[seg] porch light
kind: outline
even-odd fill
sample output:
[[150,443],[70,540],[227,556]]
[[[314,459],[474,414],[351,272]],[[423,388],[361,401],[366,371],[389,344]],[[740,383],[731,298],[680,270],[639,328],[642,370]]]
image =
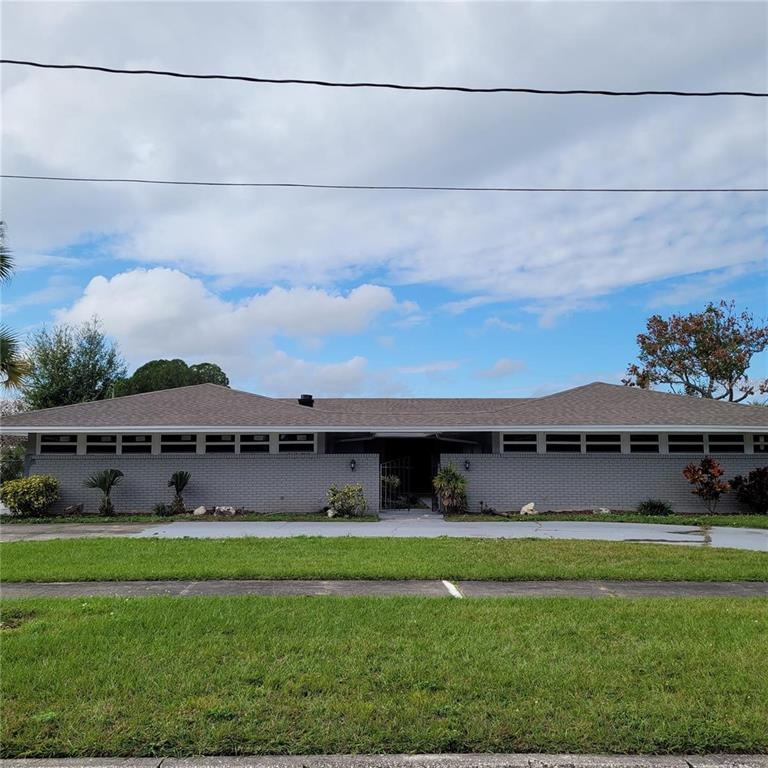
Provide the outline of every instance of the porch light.
[[356,467],[356,461],[353,457],[353,459],[351,459],[349,463],[349,467],[351,471],[355,471]]
[[468,459],[466,459],[464,463],[464,467],[466,471],[469,471],[471,466],[470,460]]

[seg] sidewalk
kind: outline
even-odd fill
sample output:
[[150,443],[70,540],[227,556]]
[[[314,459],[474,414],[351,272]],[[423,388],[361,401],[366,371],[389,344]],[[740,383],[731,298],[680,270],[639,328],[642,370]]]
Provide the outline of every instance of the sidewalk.
[[208,580],[204,581],[128,581],[33,583],[1,583],[0,596],[5,599],[40,597],[65,597],[232,596],[255,595],[282,596],[367,596],[377,597],[400,596],[469,598],[482,597],[612,597],[625,598],[650,597],[768,597],[768,582],[675,582],[653,581],[493,581],[389,580]]
[[440,755],[365,755],[295,756],[167,758],[85,758],[65,759],[59,758],[0,760],[0,768],[768,768],[768,755],[662,756],[506,754],[444,754]]

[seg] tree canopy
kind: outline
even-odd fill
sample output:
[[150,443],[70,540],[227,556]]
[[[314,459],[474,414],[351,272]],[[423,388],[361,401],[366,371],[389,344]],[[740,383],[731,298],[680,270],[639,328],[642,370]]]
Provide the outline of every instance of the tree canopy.
[[116,394],[120,396],[168,389],[204,383],[212,383],[228,387],[229,379],[218,365],[207,362],[191,365],[180,359],[167,360],[163,359],[150,361],[139,367],[131,376],[120,381],[116,388]]
[[126,366],[116,346],[104,335],[99,320],[95,319],[79,325],[61,324],[50,329],[44,328],[31,336],[28,354],[30,371],[24,382],[23,397],[31,409],[46,408],[104,399],[112,396],[116,382],[125,375]]
[[745,311],[737,313],[734,302],[722,301],[716,305],[710,302],[703,312],[686,315],[672,315],[667,320],[658,315],[651,316],[647,322],[646,332],[638,335],[638,362],[629,365],[623,384],[648,388],[657,385],[664,385],[679,393],[705,398],[741,402],[758,391],[764,394],[768,389],[768,380],[749,380],[747,374],[752,358],[768,347],[768,325],[756,321],[751,314]]

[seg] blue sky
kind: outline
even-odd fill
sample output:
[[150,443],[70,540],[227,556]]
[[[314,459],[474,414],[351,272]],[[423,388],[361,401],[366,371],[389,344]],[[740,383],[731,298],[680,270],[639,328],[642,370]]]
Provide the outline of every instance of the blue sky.
[[[635,338],[649,314],[695,311],[724,297],[765,317],[768,210],[766,195],[518,195],[129,188],[3,181],[2,213],[20,269],[3,294],[3,320],[24,332],[58,321],[79,322],[97,314],[133,367],[157,356],[219,362],[237,387],[273,394],[516,396],[546,393],[594,380],[618,381],[635,353]],[[4,172],[209,179],[484,185],[768,186],[768,115],[759,100],[609,100],[338,92],[115,78],[89,73],[51,73],[3,69],[3,164]],[[3,50],[11,58],[287,76],[560,87],[768,89],[766,5],[753,3],[575,3],[441,4],[9,3],[3,6]],[[764,378],[768,362],[763,355],[751,373]],[[215,29],[205,47],[188,42]]]

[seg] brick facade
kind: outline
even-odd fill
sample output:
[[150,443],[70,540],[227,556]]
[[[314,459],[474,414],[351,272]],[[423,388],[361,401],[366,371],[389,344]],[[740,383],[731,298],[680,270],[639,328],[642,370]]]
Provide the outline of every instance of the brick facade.
[[[330,484],[362,483],[370,512],[379,512],[379,461],[377,455],[363,454],[347,455],[295,454],[188,455],[134,455],[82,456],[28,455],[27,474],[51,474],[59,479],[62,497],[52,511],[61,511],[65,506],[83,503],[85,513],[97,513],[100,493],[84,487],[84,480],[95,472],[109,468],[118,468],[126,475],[111,496],[118,513],[151,512],[155,503],[172,501],[172,491],[166,485],[173,472],[182,470],[191,472],[191,480],[183,496],[188,507],[229,505],[259,512],[284,512],[307,513],[319,511],[325,504],[325,493]],[[350,470],[351,458],[356,462],[355,471]]]
[[[666,500],[678,512],[704,512],[703,503],[691,493],[691,488],[682,476],[683,467],[692,461],[700,462],[702,455],[574,454],[442,454],[441,465],[452,464],[468,478],[468,501],[471,512],[479,511],[480,502],[502,511],[519,510],[525,503],[534,502],[540,511],[606,508],[619,509],[632,509],[642,500],[651,497]],[[768,464],[768,456],[764,454],[716,456],[725,471],[726,480]],[[728,493],[721,501],[718,511],[727,512],[741,511],[734,496]],[[470,469],[465,470],[465,461],[469,461]]]

